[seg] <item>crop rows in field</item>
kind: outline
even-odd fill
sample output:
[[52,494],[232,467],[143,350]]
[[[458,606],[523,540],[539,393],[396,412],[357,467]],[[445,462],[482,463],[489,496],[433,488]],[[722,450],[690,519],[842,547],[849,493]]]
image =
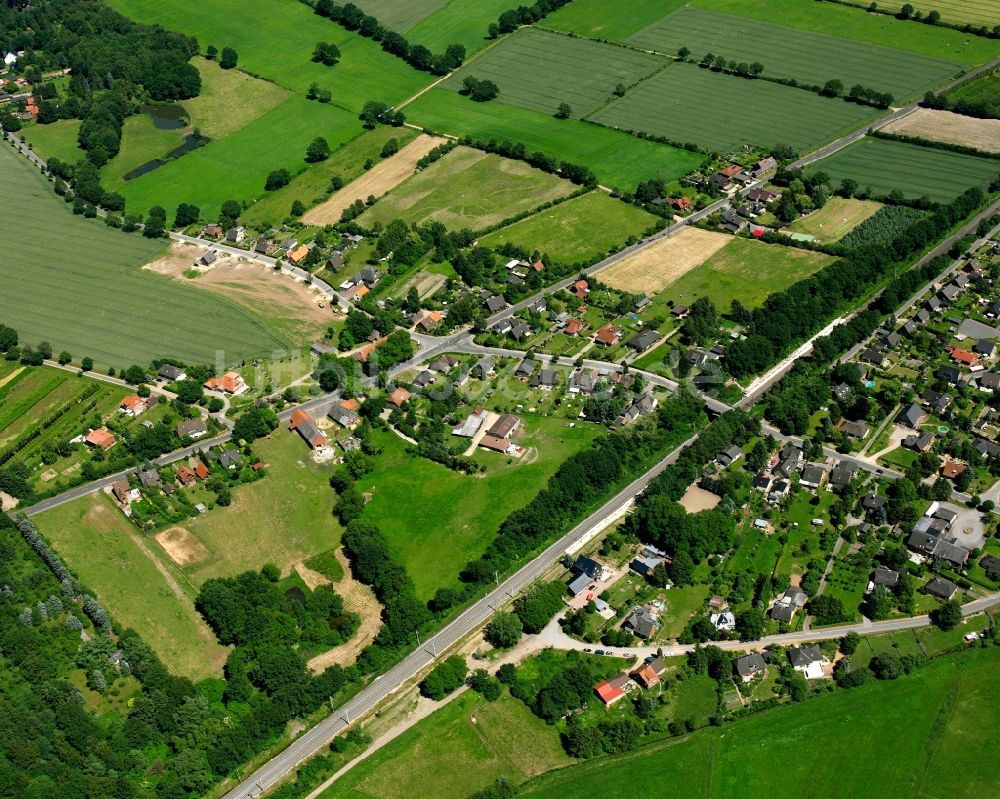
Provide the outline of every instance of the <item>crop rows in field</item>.
[[972,186],[985,186],[1000,173],[1000,161],[905,143],[867,137],[825,158],[811,167],[810,172],[821,170],[829,174],[835,184],[846,177],[856,180],[861,189],[869,188],[877,194],[887,194],[898,188],[907,198],[918,198],[926,195],[933,201],[948,202]]
[[16,329],[28,344],[48,339],[55,351],[68,350],[78,359],[89,355],[98,366],[125,366],[135,363],[144,364],[156,357],[174,356],[189,362],[213,362],[216,350],[224,350],[228,361],[264,355],[287,343],[264,326],[262,321],[226,300],[142,271],[139,266],[158,255],[165,244],[111,230],[98,222],[71,215],[34,170],[5,146],[0,151],[0,180],[5,190],[8,254],[0,263],[0,294],[3,298],[3,322]]
[[[916,10],[925,13],[936,10],[940,13],[942,21],[953,24],[971,24],[975,26],[986,26],[990,28],[1000,23],[1000,1],[996,0],[911,0],[910,5]],[[879,7],[888,10],[897,11],[905,4],[899,0],[884,1],[879,3]]]
[[905,206],[884,205],[874,214],[841,238],[840,244],[849,249],[871,246],[885,247],[890,245],[915,222],[924,215],[922,211]]
[[832,99],[766,81],[746,79],[717,73],[688,64],[676,64],[634,87],[622,98],[599,110],[589,118],[603,125],[664,136],[673,141],[696,143],[706,148],[728,153],[748,143],[767,147],[785,142],[802,152],[833,138],[838,134],[860,127],[875,116],[874,110],[837,99]]
[[832,79],[839,79],[846,88],[859,84],[892,94],[899,99],[921,94],[960,71],[959,64],[864,42],[851,41],[765,22],[691,8],[684,8],[665,17],[629,38],[628,42],[640,48],[674,54],[684,47],[689,48],[693,57],[700,58],[708,53],[738,62],[763,64],[765,76],[793,79],[805,84],[822,85]]
[[498,102],[553,115],[561,103],[570,104],[575,118],[585,116],[608,98],[618,84],[629,85],[649,75],[668,62],[660,57],[585,39],[574,38],[532,28],[524,28],[486,52],[446,81],[443,86],[453,91],[461,90],[464,79],[469,75],[481,80],[492,80],[499,88]]
[[364,12],[377,18],[382,25],[391,30],[402,33],[409,31],[415,25],[447,4],[449,0],[358,0],[355,4]]

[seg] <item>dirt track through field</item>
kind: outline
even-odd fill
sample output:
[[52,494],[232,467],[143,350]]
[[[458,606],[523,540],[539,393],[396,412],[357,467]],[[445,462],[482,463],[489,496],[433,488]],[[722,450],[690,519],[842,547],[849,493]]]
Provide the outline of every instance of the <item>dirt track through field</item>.
[[335,555],[343,570],[344,577],[334,584],[322,574],[310,569],[300,562],[294,565],[295,570],[311,590],[322,584],[332,584],[336,592],[343,598],[345,609],[360,614],[361,620],[359,629],[351,640],[314,657],[307,664],[314,673],[320,673],[328,667],[335,664],[347,666],[353,663],[359,654],[376,636],[381,626],[381,606],[370,588],[354,579],[350,567],[342,548],[338,548]]
[[656,243],[598,273],[598,280],[612,287],[633,293],[654,294],[669,286],[689,271],[700,265],[733,239],[729,236],[688,226],[677,234]]
[[989,152],[1000,152],[1000,120],[992,119],[977,119],[948,111],[920,108],[915,111],[887,125],[883,129],[887,132],[918,137],[931,140],[961,145]]
[[378,197],[396,187],[415,171],[417,162],[434,148],[446,142],[446,139],[421,134],[391,157],[383,160],[322,203],[309,210],[302,218],[304,223],[319,225],[333,224],[339,222],[343,211],[359,199],[363,201],[370,196]]

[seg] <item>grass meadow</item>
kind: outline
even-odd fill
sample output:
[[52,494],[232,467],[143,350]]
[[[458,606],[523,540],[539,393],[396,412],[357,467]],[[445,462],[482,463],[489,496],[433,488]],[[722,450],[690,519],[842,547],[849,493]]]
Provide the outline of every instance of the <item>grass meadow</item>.
[[358,218],[359,225],[370,227],[377,222],[385,224],[399,217],[408,223],[419,223],[431,219],[444,223],[450,230],[481,229],[544,203],[570,194],[577,188],[568,181],[536,169],[524,163],[465,147],[458,147],[425,169],[409,177]]
[[696,153],[640,139],[625,133],[573,120],[558,120],[549,115],[492,102],[476,103],[454,92],[438,88],[427,92],[407,107],[406,112],[410,120],[435,131],[487,140],[494,138],[523,143],[529,151],[537,150],[560,159],[589,166],[603,185],[632,191],[637,184],[658,174],[669,181],[698,168],[704,159]]
[[682,737],[658,741],[618,757],[599,758],[537,778],[525,786],[519,796],[555,799],[580,793],[615,799],[646,795],[668,798],[696,795],[717,799],[735,799],[762,792],[779,796],[812,795],[821,785],[826,797],[872,796],[969,799],[992,793],[994,776],[980,765],[1000,756],[996,737],[981,734],[1000,723],[996,671],[1000,654],[994,647],[936,661],[897,681],[870,683],[858,689],[831,693],[734,722],[719,729],[710,727]]
[[192,587],[177,581],[152,551],[153,541],[141,536],[103,493],[85,497],[39,515],[34,521],[85,584],[107,608],[116,621],[139,632],[174,673],[194,679],[220,675],[228,651],[217,643],[214,636],[194,608]]
[[[754,80],[717,73],[687,63],[678,63],[640,83],[625,95],[591,115],[590,120],[607,126],[664,136],[673,141],[693,143],[722,152],[733,151],[748,143],[768,147],[780,142],[789,144],[800,151],[809,150],[847,131],[857,129],[876,116],[875,110],[838,99],[824,98],[812,93],[766,81]],[[782,119],[780,126],[775,126],[775,119]]]
[[689,305],[699,297],[709,297],[722,313],[728,310],[733,299],[738,299],[747,307],[753,308],[762,304],[768,295],[781,290],[813,274],[835,260],[826,254],[739,238],[735,238],[704,263],[688,272],[654,297],[654,304],[661,304],[671,300],[677,305]]
[[503,776],[516,784],[546,771],[571,765],[574,761],[563,752],[556,730],[534,716],[522,702],[506,694],[494,703],[487,702],[474,692],[467,691],[373,754],[320,795],[320,799],[404,799],[415,796],[443,799],[461,799]]
[[628,43],[643,49],[673,54],[686,46],[696,59],[707,53],[722,55],[728,60],[751,63],[757,61],[764,64],[764,76],[794,79],[804,84],[821,85],[833,78],[839,79],[847,87],[860,84],[893,94],[897,100],[919,95],[961,72],[961,64],[864,42],[845,40],[834,36],[787,28],[779,24],[715,13],[693,8],[682,8],[628,38]]
[[631,0],[626,4],[609,2],[605,0],[574,0],[546,17],[541,24],[545,27],[602,40],[622,41],[657,21],[665,15],[685,6],[691,0]]
[[[691,5],[696,8],[770,22],[778,20],[784,27],[831,35],[847,40],[861,41],[970,65],[982,64],[1000,55],[1000,41],[965,34],[955,30],[900,20],[890,16],[868,14],[864,10],[828,2],[803,2],[799,0],[695,0]],[[966,0],[952,0],[966,6]],[[766,64],[767,58],[760,58],[761,62]]]
[[75,164],[84,155],[84,151],[79,147],[77,139],[81,121],[67,119],[44,125],[32,124],[23,129],[17,134],[31,144],[33,150],[44,160],[56,158],[65,163]]
[[365,163],[369,161],[377,163],[385,143],[394,137],[401,148],[417,136],[418,132],[409,128],[396,128],[380,126],[373,130],[367,131],[331,154],[328,160],[314,165],[293,178],[289,185],[278,190],[266,193],[246,209],[241,219],[245,224],[261,227],[278,224],[289,215],[291,207],[295,200],[299,200],[308,208],[324,200],[332,178],[338,175],[346,184],[363,174]]
[[517,440],[520,445],[532,448],[520,461],[491,452],[476,452],[475,459],[488,467],[484,476],[468,476],[406,453],[406,444],[392,433],[379,434],[378,441],[385,448],[376,471],[358,481],[359,491],[372,493],[363,518],[378,525],[402,557],[416,585],[418,598],[429,599],[439,587],[454,585],[460,570],[470,559],[480,556],[509,512],[526,505],[568,456],[586,447],[601,433],[597,426],[579,422],[570,429],[564,419],[524,415],[526,434]]
[[567,201],[492,233],[480,240],[481,245],[493,247],[508,243],[522,247],[530,252],[537,251],[553,259],[566,263],[581,262],[607,253],[611,248],[620,248],[630,236],[640,237],[651,226],[662,226],[662,221],[638,207],[613,199],[603,192],[598,190]]
[[794,233],[800,233],[815,236],[818,242],[826,244],[837,242],[850,231],[872,216],[883,206],[879,202],[868,200],[859,200],[851,198],[831,197],[822,208],[796,220],[783,230]]
[[279,105],[231,134],[172,161],[142,176],[115,187],[125,196],[129,209],[144,212],[154,205],[162,205],[171,217],[179,202],[190,202],[201,209],[203,218],[212,219],[227,199],[249,202],[265,195],[264,186],[267,173],[283,167],[294,175],[307,168],[305,153],[310,142],[318,135],[323,135],[334,150],[362,133],[362,125],[355,115],[335,106],[315,103],[298,96],[291,96]]
[[469,76],[491,80],[500,88],[496,102],[552,115],[561,103],[569,103],[573,119],[586,116],[610,97],[618,84],[629,85],[648,76],[668,63],[663,58],[633,50],[580,38],[575,38],[533,28],[522,28],[468,64],[443,83],[443,87],[456,92],[462,89],[463,80]]
[[949,202],[968,188],[975,186],[984,187],[1000,173],[1000,161],[894,141],[867,137],[834,153],[809,169],[810,172],[821,170],[829,174],[835,184],[848,177],[857,181],[861,189],[869,188],[877,194],[886,194],[899,188],[907,198],[918,198],[925,195],[937,202]]
[[0,149],[0,178],[5,190],[9,251],[0,268],[0,294],[3,298],[4,323],[16,328],[25,342],[49,341],[56,352],[66,349],[78,360],[89,355],[98,367],[124,367],[134,363],[145,364],[155,357],[173,356],[188,362],[212,362],[218,349],[224,351],[227,362],[259,357],[289,344],[270,330],[262,319],[223,299],[142,270],[138,267],[161,254],[165,243],[115,231],[96,221],[74,216],[32,166],[6,146]]
[[487,35],[489,24],[495,21],[499,15],[510,8],[510,0],[450,0],[447,4],[417,24],[405,33],[409,41],[423,44],[434,52],[441,52],[449,45],[455,43],[462,44],[470,55],[489,43]]
[[391,30],[402,33],[410,30],[418,23],[436,12],[447,4],[447,0],[406,0],[402,2],[398,0],[360,0],[356,4],[362,11],[377,18],[382,25]]

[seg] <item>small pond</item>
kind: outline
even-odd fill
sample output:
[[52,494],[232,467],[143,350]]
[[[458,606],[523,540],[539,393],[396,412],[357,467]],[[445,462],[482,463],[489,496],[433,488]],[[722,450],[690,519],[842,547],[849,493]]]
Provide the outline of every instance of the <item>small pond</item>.
[[123,176],[123,180],[128,181],[148,173],[164,165],[169,161],[184,155],[206,144],[210,141],[209,137],[192,133],[186,135],[182,144],[169,152],[161,158],[149,161],[130,171]]
[[181,129],[188,124],[187,113],[183,106],[178,104],[146,104],[141,107],[141,111],[149,116],[158,129],[169,130]]

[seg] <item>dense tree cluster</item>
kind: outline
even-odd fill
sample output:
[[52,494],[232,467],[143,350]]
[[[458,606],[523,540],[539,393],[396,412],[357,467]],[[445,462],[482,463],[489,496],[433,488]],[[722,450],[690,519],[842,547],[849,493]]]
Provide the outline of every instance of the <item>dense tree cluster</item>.
[[452,655],[435,666],[419,684],[420,695],[436,700],[440,700],[460,687],[464,684],[468,670],[464,657],[460,655]]
[[503,34],[512,32],[522,25],[531,25],[543,19],[549,14],[568,4],[572,0],[539,0],[532,6],[521,6],[507,10],[500,14],[496,22],[489,25],[488,35],[491,39]]

